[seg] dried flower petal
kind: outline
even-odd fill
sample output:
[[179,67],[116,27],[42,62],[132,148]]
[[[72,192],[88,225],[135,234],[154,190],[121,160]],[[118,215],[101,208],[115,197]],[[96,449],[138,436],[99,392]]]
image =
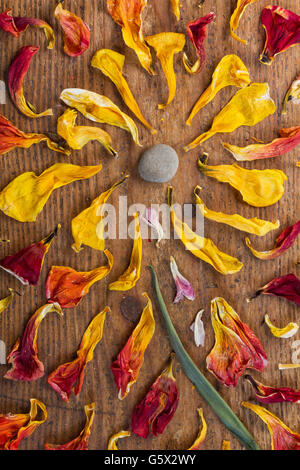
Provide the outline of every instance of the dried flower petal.
[[187,27],[187,33],[195,49],[198,58],[196,62],[192,65],[186,54],[184,52],[183,59],[183,63],[186,70],[189,74],[194,74],[200,72],[204,65],[206,60],[206,56],[205,49],[203,44],[206,37],[206,33],[207,27],[210,23],[214,21],[216,17],[214,12],[212,12],[207,15],[189,23]]
[[169,92],[168,101],[164,104],[159,104],[158,107],[159,109],[163,109],[172,102],[175,96],[176,90],[176,78],[174,70],[174,55],[182,50],[185,44],[185,38],[184,34],[169,32],[165,33],[160,33],[146,38],[146,42],[155,50],[158,58],[160,62],[168,84]]
[[123,75],[123,71],[125,56],[115,51],[108,49],[101,49],[96,52],[92,59],[91,64],[93,67],[97,68],[113,82],[117,88],[127,106],[144,125],[148,129],[154,134],[157,132],[145,119],[141,112],[137,103],[132,93],[126,80]]
[[262,294],[276,296],[284,298],[299,305],[300,305],[300,279],[293,274],[288,274],[283,276],[275,278],[263,287],[256,292],[252,298],[247,300],[250,301]]
[[0,300],[0,313],[2,313],[11,303],[13,299],[16,292],[14,289],[8,288],[8,289],[10,293],[8,296]]
[[23,173],[10,182],[0,193],[0,209],[7,215],[21,222],[35,222],[37,217],[42,210],[53,190],[61,187],[78,180],[90,178],[102,170],[102,164],[94,166],[81,166],[64,163],[57,163],[48,168],[38,176],[32,172],[27,172]]
[[76,126],[77,112],[74,110],[68,109],[58,118],[57,125],[57,133],[66,141],[70,148],[77,150],[81,149],[87,144],[91,141],[96,140],[105,147],[108,152],[115,157],[118,156],[116,151],[112,147],[112,141],[110,135],[105,131],[98,127],[84,126]]
[[194,190],[194,194],[196,199],[196,203],[202,215],[207,218],[216,222],[221,223],[234,227],[235,229],[243,231],[254,234],[258,236],[264,236],[271,231],[276,229],[281,225],[279,220],[271,222],[256,218],[247,219],[237,214],[231,215],[213,211],[207,208],[202,200],[199,195],[199,191],[201,190],[201,186],[196,186]]
[[300,403],[300,392],[287,387],[268,387],[253,379],[253,377],[249,375],[245,375],[244,378],[249,381],[253,388],[255,395],[256,400],[262,403],[278,403],[287,402],[296,403]]
[[207,89],[202,94],[194,106],[189,117],[186,122],[187,125],[191,125],[192,120],[199,111],[214,99],[218,92],[225,87],[230,86],[236,86],[242,88],[249,85],[251,81],[250,79],[248,70],[240,58],[236,54],[231,54],[223,57],[216,68],[213,74],[211,83]]
[[233,156],[237,161],[250,161],[276,157],[283,155],[289,152],[293,149],[300,144],[300,126],[296,126],[291,128],[285,129],[281,129],[279,132],[281,137],[274,140],[270,143],[266,144],[257,144],[251,145],[244,147],[240,147],[233,145],[225,143],[222,144]]
[[267,425],[269,430],[272,443],[272,450],[300,450],[300,434],[295,433],[284,424],[280,419],[270,412],[264,408],[260,406],[250,403],[246,402],[242,402],[243,406],[250,409],[256,413]]
[[148,302],[143,311],[139,322],[129,338],[126,344],[118,355],[116,360],[112,363],[111,367],[116,385],[119,392],[118,396],[120,400],[123,400],[128,394],[133,384],[137,381],[139,373],[144,361],[144,354],[153,336],[155,328],[155,321],[153,315],[152,304],[150,299],[146,293],[143,293]]
[[145,42],[142,31],[142,12],[147,4],[147,0],[107,0],[107,8],[109,13],[115,22],[121,26],[124,41],[127,46],[134,50],[143,68],[152,75],[155,75],[151,65],[152,59],[150,51]]
[[94,421],[95,415],[95,402],[85,406],[84,409],[86,416],[86,423],[84,428],[79,435],[79,436],[75,438],[71,441],[65,444],[59,445],[45,444],[45,449],[48,450],[88,450],[88,445],[92,426]]
[[287,370],[296,369],[300,368],[300,364],[279,364],[278,366],[279,370]]
[[264,64],[270,65],[276,55],[286,50],[290,47],[300,43],[300,17],[291,11],[285,9],[278,6],[269,5],[263,9],[261,16],[261,22],[266,34],[266,39],[264,49],[260,57],[260,62]]
[[59,366],[49,375],[48,380],[49,385],[58,393],[64,401],[69,401],[72,390],[75,396],[80,393],[83,383],[86,365],[93,359],[94,351],[97,345],[101,341],[103,334],[103,329],[106,315],[111,309],[107,307],[93,318],[84,334],[78,351],[77,352],[77,358],[71,362],[65,363]]
[[195,320],[190,327],[194,334],[194,340],[197,347],[201,346],[204,347],[205,338],[205,334],[204,325],[202,320],[202,316],[204,312],[203,308],[202,310],[201,309],[197,314]]
[[56,303],[52,304],[47,304],[38,309],[31,317],[28,321],[22,337],[18,339],[8,357],[8,363],[12,364],[12,368],[3,376],[8,379],[26,381],[34,381],[44,376],[44,364],[39,359],[37,353],[37,335],[40,324],[45,317],[50,312],[55,312],[62,316],[63,314],[61,307]]
[[207,432],[207,425],[205,420],[204,417],[202,408],[200,408],[197,410],[199,415],[202,426],[201,431],[200,429],[199,434],[198,436],[193,444],[188,450],[200,450],[201,446],[201,445],[205,439]]
[[71,57],[76,57],[82,54],[89,48],[90,40],[90,31],[89,27],[83,20],[67,10],[63,9],[62,4],[59,2],[54,12],[55,17],[60,24],[64,32],[64,52]]
[[226,451],[230,451],[231,450],[230,441],[226,440],[223,440],[222,445],[222,450]]
[[198,137],[184,148],[185,152],[191,150],[218,133],[230,133],[242,126],[254,126],[276,111],[276,106],[270,95],[269,85],[266,83],[252,83],[247,87],[240,89],[214,119],[211,129]]
[[180,0],[170,0],[172,12],[173,12],[177,19],[178,22],[180,18],[180,6],[179,4]]
[[200,171],[205,175],[216,179],[221,182],[228,183],[234,188],[241,193],[243,200],[253,207],[266,207],[274,204],[279,200],[280,200],[284,192],[284,181],[287,180],[287,176],[280,170],[273,169],[259,170],[249,170],[241,167],[236,164],[230,165],[224,165],[210,166],[206,164],[208,155],[204,154],[203,157],[198,159],[198,166]]
[[[0,450],[17,450],[20,442],[30,436],[40,424],[43,424],[47,418],[47,412],[46,407],[43,403],[36,399],[30,399],[30,410],[28,414],[15,414],[9,413],[5,415],[0,414]],[[42,416],[40,420],[37,419],[38,412],[40,409],[42,413]]]
[[173,191],[172,187],[168,187],[168,202],[170,209],[171,218],[172,224],[177,235],[184,245],[193,255],[209,264],[222,274],[232,274],[240,271],[243,265],[239,260],[225,253],[220,251],[216,245],[209,238],[205,238],[193,232],[189,226],[176,216],[173,204],[173,199],[172,197]]
[[83,244],[97,250],[103,251],[105,248],[104,227],[103,220],[106,207],[105,205],[108,199],[115,189],[122,185],[130,176],[126,175],[107,190],[94,199],[91,205],[80,213],[74,218],[73,218],[71,223],[72,229],[72,233],[75,243],[73,243],[72,247],[77,253],[83,249],[81,244]]
[[247,44],[247,41],[240,38],[234,32],[238,29],[240,20],[244,13],[248,5],[249,5],[258,1],[259,0],[238,0],[236,8],[231,17],[230,22],[230,26],[231,36],[238,41],[244,44]]
[[282,115],[287,113],[287,106],[289,102],[293,103],[294,104],[299,104],[300,102],[300,74],[293,82],[291,86],[287,92],[285,97],[282,111]]
[[268,260],[276,258],[280,256],[288,250],[295,242],[300,232],[300,221],[299,221],[293,225],[288,227],[284,231],[280,232],[282,233],[276,238],[274,248],[268,251],[259,252],[253,248],[250,241],[248,237],[246,239],[246,244],[251,251],[254,256],[260,259],[264,260]]
[[265,318],[265,322],[268,326],[269,327],[271,332],[275,337],[282,338],[290,338],[296,334],[299,329],[299,327],[296,323],[290,322],[287,326],[283,328],[279,328],[272,324],[270,320],[268,315],[266,313]]
[[135,227],[135,232],[130,262],[128,267],[124,273],[115,281],[109,284],[109,290],[123,291],[127,291],[135,286],[140,277],[142,258],[142,240],[140,226],[139,217],[138,213],[134,213]]
[[113,265],[113,256],[108,250],[104,250],[104,254],[106,255],[108,261],[107,265],[99,267],[87,272],[79,272],[69,267],[61,266],[52,266],[46,281],[46,298],[49,303],[53,303],[57,302],[62,308],[70,308],[75,307],[88,292],[91,286],[96,282],[107,276],[111,270]]
[[23,80],[27,72],[33,57],[38,51],[40,47],[32,46],[23,46],[18,52],[14,59],[9,68],[8,75],[9,92],[12,100],[18,109],[25,115],[32,118],[38,118],[44,116],[48,116],[53,114],[52,109],[48,109],[41,113],[37,114],[35,109],[32,104],[26,101],[23,92]]
[[173,354],[169,365],[161,374],[152,385],[143,399],[135,408],[133,412],[131,426],[132,432],[140,437],[147,438],[151,432],[155,436],[163,433],[165,428],[174,416],[178,405],[179,397],[179,393],[177,388],[176,381],[173,375],[173,370],[174,354]]
[[156,210],[151,207],[147,207],[145,211],[145,215],[141,218],[150,228],[155,230],[157,233],[157,239],[156,246],[158,249],[160,241],[164,238],[164,232],[162,227],[159,221],[159,216]]
[[207,369],[222,383],[227,386],[237,386],[238,380],[245,370],[249,368],[261,371],[267,366],[267,356],[260,342],[248,325],[242,322],[239,316],[223,298],[219,297],[211,300],[211,315],[212,323],[215,334],[215,344],[211,352],[207,357]]
[[119,109],[110,99],[102,95],[83,89],[74,88],[72,89],[64,89],[59,98],[66,104],[72,108],[75,108],[87,118],[95,122],[101,123],[105,123],[110,125],[119,127],[131,133],[134,141],[137,145],[140,145],[138,137],[138,130],[133,120]]
[[195,298],[195,293],[193,288],[191,284],[179,271],[176,263],[174,258],[171,255],[170,260],[170,267],[173,278],[175,282],[177,291],[173,303],[179,303],[184,297],[189,300],[193,301]]
[[48,43],[48,49],[53,49],[55,42],[55,38],[53,30],[49,24],[44,21],[40,19],[23,17],[14,17],[11,15],[12,9],[8,9],[0,14],[0,29],[4,30],[12,35],[17,38],[22,33],[26,31],[29,26],[39,27],[43,29]]
[[108,447],[107,450],[119,450],[117,446],[117,443],[119,439],[131,436],[131,433],[128,431],[121,431],[111,436],[108,443]]

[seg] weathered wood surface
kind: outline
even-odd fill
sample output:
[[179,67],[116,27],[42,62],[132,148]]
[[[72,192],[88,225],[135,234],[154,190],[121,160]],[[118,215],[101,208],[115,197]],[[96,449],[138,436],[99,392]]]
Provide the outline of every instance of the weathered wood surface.
[[[221,249],[244,261],[244,269],[237,275],[224,277],[185,251],[179,241],[164,241],[159,252],[154,244],[144,240],[142,277],[130,294],[140,296],[146,290],[154,301],[156,332],[147,351],[139,379],[126,399],[120,403],[109,365],[125,343],[132,330],[132,325],[121,316],[118,305],[124,294],[116,292],[109,293],[106,286],[126,268],[132,244],[130,240],[109,240],[107,246],[114,253],[115,265],[110,277],[95,285],[76,309],[66,310],[63,319],[51,313],[41,324],[38,339],[38,351],[47,373],[41,380],[31,383],[20,383],[2,379],[8,365],[0,365],[0,412],[26,412],[30,397],[36,397],[47,405],[49,416],[47,422],[29,439],[22,443],[21,449],[42,449],[45,442],[64,443],[77,435],[85,421],[83,406],[93,401],[97,404],[96,418],[89,449],[105,449],[109,438],[113,433],[129,427],[132,410],[165,365],[170,353],[170,346],[154,297],[147,265],[151,261],[156,268],[161,282],[161,286],[175,325],[183,343],[197,364],[257,439],[262,448],[271,447],[267,427],[254,414],[240,406],[241,401],[251,399],[250,387],[241,379],[236,389],[225,389],[206,371],[205,358],[215,342],[210,320],[210,300],[216,296],[223,296],[258,335],[266,349],[270,364],[263,374],[253,374],[267,384],[298,387],[299,370],[279,372],[278,363],[291,362],[292,344],[299,335],[290,340],[274,339],[262,322],[266,312],[275,323],[283,326],[289,321],[299,321],[299,309],[290,303],[270,298],[261,298],[250,304],[245,303],[248,296],[275,276],[296,271],[295,262],[299,257],[299,241],[288,253],[274,261],[265,262],[252,258],[244,243],[245,234],[231,228],[206,221],[205,232]],[[231,156],[220,147],[224,136],[216,136],[194,151],[184,154],[182,147],[210,126],[212,119],[227,102],[237,89],[226,88],[195,118],[192,127],[185,126],[185,121],[195,101],[210,81],[213,70],[226,53],[237,53],[249,68],[252,80],[257,82],[268,81],[279,110],[255,128],[243,128],[226,137],[226,141],[241,145],[250,141],[251,135],[268,142],[276,137],[279,128],[299,124],[299,107],[290,106],[286,118],[280,115],[281,104],[286,90],[299,71],[299,46],[277,57],[271,68],[260,64],[258,60],[264,41],[264,34],[259,22],[260,12],[265,3],[261,1],[249,7],[241,23],[239,32],[243,38],[249,38],[248,47],[240,44],[229,36],[229,20],[237,0],[207,0],[201,8],[198,0],[182,0],[181,19],[177,22],[169,7],[169,0],[149,0],[144,16],[144,35],[167,31],[184,32],[187,22],[214,10],[218,20],[208,28],[206,67],[199,75],[191,77],[184,71],[179,53],[175,58],[177,85],[176,99],[162,112],[155,106],[167,98],[167,86],[158,61],[154,58],[157,75],[152,78],[139,66],[135,54],[124,45],[120,29],[106,12],[105,0],[65,1],[65,7],[81,16],[92,27],[90,50],[78,59],[72,59],[63,53],[62,33],[52,14],[56,1],[14,0],[13,14],[43,18],[54,26],[57,41],[54,51],[47,51],[43,33],[31,28],[17,40],[0,31],[1,80],[5,80],[8,66],[19,48],[24,45],[40,44],[40,51],[33,61],[24,84],[25,95],[39,110],[54,107],[55,117],[30,120],[19,114],[7,95],[7,105],[0,105],[0,111],[22,129],[28,131],[54,131],[57,117],[65,109],[58,99],[61,91],[68,87],[86,88],[107,95],[126,112],[130,114],[112,83],[89,65],[93,52],[104,47],[114,49],[126,54],[125,74],[144,114],[159,131],[154,137],[138,123],[142,143],[145,148],[155,143],[166,143],[176,147],[180,156],[180,168],[173,182],[176,202],[189,204],[193,199],[192,192],[195,184],[202,184],[204,201],[213,209],[274,220],[280,218],[282,228],[299,220],[299,171],[296,167],[297,150],[279,159],[243,165],[248,168],[281,168],[288,176],[285,193],[280,202],[268,208],[258,209],[244,204],[229,186],[201,176],[196,168],[196,158],[203,149],[209,153],[211,164],[232,163]],[[128,133],[116,128],[108,128],[120,155],[119,161],[111,159],[99,144],[90,144],[81,151],[73,152],[69,159],[49,151],[43,143],[28,150],[18,150],[1,157],[1,188],[22,172],[32,170],[38,174],[52,164],[66,160],[78,164],[96,164],[103,161],[103,170],[89,181],[77,182],[55,191],[35,223],[20,223],[0,213],[1,237],[10,238],[11,244],[0,246],[0,257],[12,253],[43,237],[59,222],[64,226],[47,256],[39,284],[36,288],[22,288],[17,280],[2,271],[0,278],[0,297],[5,297],[8,285],[23,293],[0,318],[0,339],[6,342],[8,353],[33,312],[45,302],[44,281],[52,264],[68,265],[81,270],[89,270],[104,262],[103,254],[86,248],[78,255],[71,248],[70,221],[97,195],[119,179],[122,171],[130,172],[131,180],[111,196],[117,208],[119,195],[127,195],[129,205],[135,202],[146,204],[164,202],[167,185],[146,184],[137,176],[137,163],[142,150],[134,145]],[[184,449],[190,446],[197,434],[199,425],[196,408],[203,407],[208,426],[208,434],[202,449],[221,449],[222,439],[229,439],[234,450],[241,446],[220,423],[208,405],[201,399],[177,363],[175,372],[180,392],[179,406],[174,418],[162,436],[145,440],[137,438],[124,439],[120,444],[121,449]],[[88,365],[81,395],[65,404],[47,384],[47,375],[58,365],[73,358],[88,322],[106,305],[113,307],[105,324],[103,340],[96,349],[93,362]],[[186,301],[173,306],[174,287],[169,269],[169,256],[174,255],[182,272],[192,280],[197,293],[197,299],[192,303]],[[205,308],[204,319],[207,337],[204,349],[195,347],[189,326],[200,308]],[[299,430],[299,410],[295,405],[283,404],[268,407],[295,430]],[[254,243],[261,249],[271,247],[276,234],[272,233]],[[300,14],[298,0],[282,0],[279,4]],[[12,6],[11,1],[1,0],[1,11]],[[192,47],[187,40],[186,50],[193,54]],[[79,116],[79,123],[92,124]]]

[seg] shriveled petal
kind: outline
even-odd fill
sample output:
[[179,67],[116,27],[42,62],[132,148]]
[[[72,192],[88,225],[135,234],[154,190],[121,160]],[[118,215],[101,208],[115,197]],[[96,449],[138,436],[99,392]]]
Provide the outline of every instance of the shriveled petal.
[[256,292],[252,298],[248,299],[248,303],[249,302],[260,295],[271,295],[281,297],[300,305],[300,279],[291,273],[280,277],[275,278],[263,287]]
[[252,386],[255,393],[256,400],[262,403],[278,403],[287,402],[296,403],[300,403],[300,391],[295,390],[291,388],[285,387],[272,387],[266,386],[261,383],[257,381],[251,376],[247,374],[243,377],[249,381]]
[[54,12],[55,17],[64,31],[64,51],[71,57],[76,57],[82,54],[89,48],[90,40],[90,28],[83,20],[67,10],[63,9],[62,4],[59,2]]
[[243,406],[250,409],[256,413],[267,425],[270,433],[272,445],[272,450],[300,450],[300,434],[295,433],[290,429],[277,417],[269,411],[262,407],[251,403],[246,402],[242,402]]
[[152,303],[150,299],[146,293],[143,293],[147,300],[147,304],[143,311],[139,322],[122,350],[121,350],[116,359],[111,366],[115,382],[119,392],[119,399],[123,400],[128,394],[133,384],[137,381],[140,370],[144,361],[144,354],[153,336],[155,328],[155,321],[153,316]]
[[281,362],[278,366],[279,370],[287,370],[296,369],[300,368],[300,364],[281,364]]
[[141,218],[150,228],[155,230],[157,233],[157,239],[156,246],[159,247],[160,240],[161,241],[164,237],[164,232],[162,227],[159,221],[159,216],[156,210],[151,207],[147,207],[145,211],[145,215]]
[[7,359],[9,364],[12,364],[12,368],[3,376],[8,379],[26,381],[34,381],[44,376],[44,364],[39,360],[37,352],[37,336],[39,327],[42,321],[49,312],[55,312],[62,316],[63,314],[61,307],[56,303],[51,304],[47,304],[43,306],[34,313],[28,321],[22,337],[18,339]]
[[170,0],[171,7],[172,11],[176,17],[179,22],[180,16],[180,0]]
[[0,300],[0,313],[2,313],[11,303],[13,299],[16,292],[15,293],[14,289],[8,288],[8,289],[10,293],[8,296]]
[[231,450],[231,448],[230,441],[224,440],[223,439],[222,446],[222,450],[226,451]]
[[201,346],[204,347],[205,338],[205,334],[204,325],[202,320],[202,316],[204,312],[203,308],[202,310],[201,309],[197,314],[195,320],[190,327],[194,334],[194,340],[197,347]]
[[94,166],[81,166],[64,163],[57,163],[48,168],[38,176],[32,172],[27,172],[23,173],[10,182],[0,193],[0,209],[7,215],[21,222],[35,222],[37,217],[42,210],[53,190],[61,187],[78,180],[90,178],[102,170],[102,164]]
[[276,106],[270,95],[269,85],[266,83],[252,83],[247,87],[243,88],[236,93],[230,101],[220,112],[214,119],[211,129],[198,137],[184,148],[185,152],[191,150],[218,133],[230,133],[242,126],[254,126],[276,111]]
[[119,450],[117,446],[117,443],[119,439],[123,438],[128,437],[131,435],[130,431],[124,431],[122,430],[115,434],[110,437],[108,444],[107,450]]
[[299,104],[300,102],[300,74],[293,82],[286,94],[285,97],[282,111],[282,115],[287,113],[287,106],[289,102],[290,102],[294,104]]
[[206,37],[206,33],[207,27],[210,23],[214,21],[216,17],[215,13],[212,12],[207,15],[189,23],[187,27],[187,33],[195,49],[198,59],[193,65],[184,52],[183,59],[183,63],[186,70],[189,74],[194,74],[200,72],[204,65],[206,60],[206,54],[204,46],[204,41]]
[[89,291],[90,287],[96,282],[107,276],[111,270],[113,265],[113,255],[107,250],[103,250],[109,264],[99,267],[87,272],[79,272],[69,267],[61,266],[52,266],[46,281],[45,291],[48,302],[53,303],[58,303],[63,308],[71,308],[76,306]]
[[202,408],[200,408],[197,410],[199,415],[201,424],[201,428],[198,436],[193,444],[188,450],[200,450],[201,446],[201,445],[205,439],[207,432],[207,424],[204,418],[203,412]]
[[189,281],[179,272],[177,265],[174,258],[171,255],[170,260],[170,267],[173,279],[174,279],[176,286],[177,290],[176,295],[173,301],[173,303],[177,303],[185,297],[186,299],[194,301],[195,297],[195,293],[193,287]]
[[88,450],[88,445],[92,426],[94,421],[95,415],[95,402],[85,406],[84,409],[86,416],[86,423],[83,429],[79,435],[71,441],[65,444],[60,445],[50,444],[45,443],[45,449],[48,450]]
[[231,36],[238,41],[244,44],[247,44],[247,41],[240,38],[234,32],[238,29],[240,20],[244,13],[248,5],[253,4],[251,3],[255,3],[259,0],[238,0],[236,8],[231,17],[230,22],[230,26]]
[[290,338],[292,337],[298,332],[299,328],[298,324],[291,322],[285,327],[283,328],[279,328],[272,324],[270,320],[268,315],[266,313],[265,318],[265,322],[268,326],[269,327],[271,332],[275,337],[280,338]]

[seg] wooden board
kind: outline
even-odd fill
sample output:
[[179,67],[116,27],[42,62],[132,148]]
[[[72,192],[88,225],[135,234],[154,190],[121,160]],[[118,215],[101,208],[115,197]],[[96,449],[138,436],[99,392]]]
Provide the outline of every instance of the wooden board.
[[[154,137],[138,123],[142,145],[146,148],[155,143],[169,143],[179,152],[180,167],[173,181],[175,201],[179,203],[193,202],[193,189],[196,184],[203,186],[203,198],[210,208],[251,217],[256,216],[270,220],[280,219],[282,228],[299,220],[299,171],[296,167],[298,154],[296,150],[281,158],[244,164],[246,168],[280,168],[288,175],[284,195],[279,203],[268,208],[258,209],[244,204],[229,186],[201,176],[196,167],[197,158],[202,151],[209,152],[211,164],[234,162],[221,145],[222,140],[245,146],[253,136],[267,142],[276,137],[279,128],[299,124],[299,107],[290,106],[286,117],[281,117],[280,110],[285,92],[299,71],[299,47],[295,47],[277,57],[272,67],[261,65],[258,60],[264,41],[264,35],[259,19],[264,2],[259,1],[247,9],[239,30],[241,36],[250,40],[246,47],[229,36],[229,20],[237,1],[207,0],[201,8],[198,0],[182,0],[181,21],[176,20],[169,7],[169,0],[149,0],[144,16],[144,35],[167,31],[184,32],[188,21],[214,11],[218,18],[209,28],[206,42],[207,62],[203,72],[191,78],[183,69],[181,53],[175,57],[177,84],[176,99],[162,112],[155,106],[167,98],[167,86],[158,61],[153,58],[157,75],[152,78],[139,66],[135,54],[124,45],[120,29],[107,13],[105,0],[66,0],[65,7],[81,16],[91,27],[91,47],[81,58],[71,59],[63,51],[62,33],[52,14],[56,1],[14,0],[13,5],[15,15],[43,18],[54,26],[57,41],[54,51],[47,50],[43,33],[32,28],[16,39],[0,31],[1,80],[5,80],[9,64],[22,45],[39,44],[41,49],[32,63],[24,84],[25,97],[40,110],[53,107],[55,116],[36,120],[28,119],[18,112],[7,95],[7,105],[0,105],[0,112],[25,131],[55,131],[57,118],[65,108],[59,101],[60,92],[67,87],[86,88],[105,95],[130,114],[112,83],[98,71],[89,66],[94,51],[106,47],[126,54],[125,74],[144,114],[159,131]],[[278,371],[278,362],[291,363],[292,345],[299,335],[289,340],[280,340],[272,337],[262,321],[267,312],[276,324],[283,326],[290,321],[299,321],[299,309],[290,303],[272,298],[261,298],[247,305],[246,298],[275,276],[297,271],[295,261],[299,260],[299,241],[283,256],[273,261],[263,262],[252,257],[244,243],[245,234],[225,226],[205,221],[205,232],[221,249],[237,257],[245,263],[240,274],[224,277],[186,252],[178,240],[164,241],[159,251],[146,239],[143,244],[142,278],[130,293],[143,300],[141,294],[146,290],[154,301],[156,332],[147,351],[138,381],[124,401],[119,401],[110,366],[132,331],[132,325],[120,315],[119,305],[124,293],[108,292],[107,287],[126,268],[133,243],[129,240],[109,240],[106,246],[114,253],[115,265],[109,277],[95,285],[77,308],[66,310],[63,319],[52,313],[41,324],[38,337],[39,356],[45,365],[46,374],[41,380],[31,383],[20,383],[2,379],[9,366],[0,365],[0,412],[26,412],[30,397],[35,397],[46,403],[49,416],[47,421],[32,437],[21,444],[21,449],[42,449],[45,442],[64,443],[77,435],[85,423],[83,406],[95,400],[97,407],[95,423],[90,441],[90,449],[106,449],[109,436],[122,429],[128,429],[133,409],[166,364],[171,350],[161,316],[155,301],[147,265],[151,261],[156,268],[173,321],[185,347],[200,368],[257,439],[262,448],[270,448],[270,439],[266,426],[251,412],[240,406],[241,401],[251,399],[250,387],[241,379],[236,389],[225,389],[206,370],[205,359],[215,342],[210,320],[210,300],[222,295],[259,336],[269,357],[269,365],[263,374],[254,373],[255,377],[270,385],[298,387],[299,371]],[[121,172],[130,172],[130,181],[112,195],[111,201],[118,207],[119,195],[128,196],[128,203],[161,203],[165,201],[167,184],[156,185],[143,182],[137,175],[137,163],[143,150],[135,146],[129,134],[117,128],[107,127],[120,154],[119,160],[112,160],[98,144],[90,144],[66,158],[48,150],[44,143],[27,150],[13,151],[1,158],[1,188],[22,172],[32,170],[38,174],[56,162],[68,161],[81,165],[103,163],[103,170],[90,180],[73,183],[54,192],[35,223],[20,223],[0,213],[1,236],[11,240],[10,244],[0,246],[0,257],[13,253],[44,236],[60,222],[63,227],[47,256],[39,284],[36,288],[23,288],[14,278],[3,272],[0,277],[0,298],[5,297],[8,287],[16,288],[22,295],[0,317],[0,339],[6,343],[9,352],[32,314],[45,303],[44,282],[52,264],[71,266],[80,270],[89,270],[105,262],[103,254],[86,248],[78,255],[71,248],[70,221],[100,193],[120,178]],[[272,96],[278,105],[278,112],[254,128],[243,128],[230,135],[215,137],[186,155],[181,148],[210,126],[213,118],[237,90],[227,87],[195,118],[192,127],[185,126],[185,121],[195,101],[209,83],[214,69],[222,57],[229,53],[237,53],[248,67],[254,82],[269,82]],[[162,436],[145,440],[133,437],[120,443],[121,449],[187,449],[197,435],[199,425],[196,408],[203,407],[208,426],[208,433],[202,449],[221,449],[222,439],[230,440],[233,449],[241,449],[240,445],[220,423],[208,405],[199,397],[177,362],[175,372],[180,394],[178,410]],[[73,359],[84,331],[93,316],[108,304],[113,309],[105,324],[103,340],[96,349],[94,360],[88,365],[81,395],[65,404],[47,384],[47,376],[57,365]],[[169,255],[174,256],[183,274],[192,281],[198,296],[193,303],[185,301],[173,306],[174,287],[169,268]],[[189,327],[200,307],[205,309],[204,321],[207,335],[205,348],[195,348]],[[299,433],[299,411],[296,406],[285,404],[267,407]],[[271,248],[277,233],[273,232],[262,239],[253,239],[259,249]],[[298,0],[281,0],[280,5],[300,14]],[[10,1],[0,0],[1,12],[12,5]],[[92,125],[80,116],[77,123]],[[186,51],[195,54],[187,40]]]

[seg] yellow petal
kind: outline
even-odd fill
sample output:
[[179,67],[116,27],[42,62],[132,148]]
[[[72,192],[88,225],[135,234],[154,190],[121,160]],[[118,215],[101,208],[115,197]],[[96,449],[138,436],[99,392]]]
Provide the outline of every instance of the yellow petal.
[[211,84],[209,86],[200,97],[194,107],[186,123],[188,125],[190,125],[192,120],[197,113],[212,100],[221,89],[228,86],[236,86],[242,88],[246,86],[251,82],[247,68],[239,57],[234,54],[224,56],[213,73]]
[[10,294],[6,297],[0,300],[0,313],[1,313],[9,306],[12,301],[15,294],[15,291],[13,289],[9,288]]
[[117,443],[118,439],[128,437],[132,434],[128,431],[121,431],[117,433],[110,437],[107,450],[119,450],[117,446]]
[[238,0],[236,8],[231,17],[230,22],[230,26],[231,36],[238,41],[244,44],[247,44],[247,41],[240,38],[235,34],[236,29],[238,29],[240,20],[247,6],[258,1],[259,0]]
[[240,271],[243,265],[238,259],[234,258],[227,254],[220,251],[214,243],[209,239],[200,236],[194,232],[183,222],[176,216],[173,206],[172,197],[172,188],[168,187],[168,201],[170,208],[171,219],[175,232],[184,245],[193,255],[211,265],[219,272],[222,274],[232,274]]
[[278,366],[280,371],[281,370],[285,370],[296,369],[300,368],[300,364],[281,364],[281,362]]
[[178,21],[179,21],[180,17],[180,9],[179,4],[180,0],[170,0],[171,6],[171,8]]
[[111,146],[112,142],[109,134],[103,130],[97,127],[83,126],[75,126],[77,115],[77,111],[69,109],[64,112],[64,114],[58,118],[57,125],[57,133],[66,140],[70,148],[77,150],[81,149],[87,144],[91,141],[96,140],[106,148],[110,154],[117,157],[117,153]]
[[118,279],[118,280],[109,284],[109,290],[126,291],[131,289],[136,284],[140,277],[141,266],[142,258],[142,239],[141,235],[139,217],[137,213],[134,215],[135,223],[135,233],[132,252],[131,255],[130,263],[127,269]]
[[184,48],[185,42],[185,38],[184,34],[168,32],[169,33],[160,33],[146,38],[146,42],[155,49],[157,56],[160,61],[163,70],[166,77],[169,89],[169,95],[167,103],[158,105],[158,108],[161,109],[165,108],[174,98],[176,91],[176,78],[174,70],[173,59],[175,54],[179,52]]
[[110,99],[102,95],[83,89],[74,88],[72,89],[64,89],[59,98],[66,104],[72,108],[75,108],[87,118],[95,122],[108,124],[119,127],[131,133],[133,139],[137,145],[140,145],[138,137],[138,130],[133,120],[119,109]]
[[94,67],[97,68],[115,84],[125,103],[128,107],[152,134],[157,132],[145,119],[141,112],[137,103],[130,89],[128,84],[123,75],[123,69],[125,58],[125,56],[115,51],[108,49],[101,49],[95,53],[90,64]]
[[198,137],[184,148],[186,152],[196,147],[217,133],[230,133],[242,126],[254,126],[276,111],[276,106],[270,95],[269,85],[266,83],[253,83],[247,87],[243,88],[236,93],[230,101],[214,119],[211,129]]
[[270,320],[268,315],[266,313],[265,318],[265,322],[268,326],[269,327],[271,332],[275,337],[280,338],[290,338],[296,334],[299,328],[299,327],[296,323],[290,322],[287,326],[283,328],[279,328],[273,325]]
[[72,233],[75,243],[71,246],[77,253],[82,249],[81,246],[83,244],[97,250],[104,251],[105,245],[103,219],[105,210],[105,205],[112,192],[118,187],[125,182],[125,180],[130,176],[126,175],[122,180],[116,183],[109,189],[98,196],[87,209],[84,210],[73,219],[71,223],[72,229]]
[[54,190],[70,183],[82,179],[86,179],[98,173],[102,168],[102,164],[94,166],[81,166],[62,163],[58,163],[51,166],[38,176],[32,172],[26,172],[20,175],[10,182],[0,193],[0,209],[7,215],[21,222],[34,222],[49,198],[53,190]]
[[230,446],[230,442],[231,441],[223,440],[222,445],[222,450],[231,450]]
[[198,436],[193,444],[188,450],[199,450],[201,445],[205,438],[207,433],[207,424],[204,418],[203,412],[202,408],[200,408],[197,410],[199,415],[202,426]]
[[225,224],[235,228],[235,229],[260,236],[264,236],[271,231],[277,229],[280,225],[279,220],[271,222],[256,218],[247,219],[237,214],[231,215],[213,211],[207,208],[202,200],[199,195],[200,187],[196,186],[194,190],[196,201],[197,206],[204,217],[205,217],[216,222]]

